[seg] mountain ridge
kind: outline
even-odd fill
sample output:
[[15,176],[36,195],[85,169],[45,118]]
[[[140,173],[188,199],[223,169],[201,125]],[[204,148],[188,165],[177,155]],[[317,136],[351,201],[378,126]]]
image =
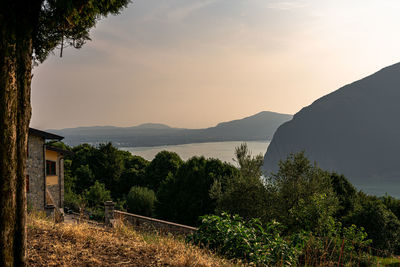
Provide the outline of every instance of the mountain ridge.
[[285,121],[291,119],[292,115],[267,111],[263,111],[253,115],[240,119],[219,123],[215,126],[206,128],[196,129],[174,128],[164,124],[156,123],[147,123],[129,127],[103,126],[83,127],[69,128],[49,131],[65,137],[65,142],[70,145],[77,145],[83,143],[97,144],[112,141],[117,147],[142,146],[176,145],[180,144],[210,142],[231,141],[245,141],[270,140],[274,132],[279,125]]
[[399,180],[400,172],[400,163],[397,154],[400,149],[400,125],[395,123],[400,112],[400,62],[382,69],[366,77],[342,87],[337,90],[318,99],[294,115],[293,119],[282,124],[275,133],[265,155],[263,168],[266,173],[277,172],[279,160],[284,160],[289,154],[304,151],[306,155],[311,161],[315,161],[321,168],[345,174],[354,184],[370,184],[377,187],[376,181],[390,181]]

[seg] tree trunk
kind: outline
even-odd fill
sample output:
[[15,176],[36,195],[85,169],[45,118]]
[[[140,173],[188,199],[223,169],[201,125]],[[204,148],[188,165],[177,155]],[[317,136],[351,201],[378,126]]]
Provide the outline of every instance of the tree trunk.
[[4,14],[0,14],[0,266],[25,266],[26,230],[25,224],[26,218],[25,167],[26,162],[28,129],[31,115],[30,94],[32,59],[32,25],[27,25],[23,19],[6,20]]

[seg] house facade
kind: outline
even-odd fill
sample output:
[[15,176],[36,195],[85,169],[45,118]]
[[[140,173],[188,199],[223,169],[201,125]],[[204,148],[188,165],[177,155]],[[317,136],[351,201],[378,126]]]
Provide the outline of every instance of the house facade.
[[52,140],[59,141],[63,139],[61,136],[46,132],[31,128],[29,130],[27,154],[26,175],[26,188],[28,209],[43,210],[48,206],[52,205],[63,214],[64,202],[64,155],[71,152],[47,145],[46,146],[46,141]]

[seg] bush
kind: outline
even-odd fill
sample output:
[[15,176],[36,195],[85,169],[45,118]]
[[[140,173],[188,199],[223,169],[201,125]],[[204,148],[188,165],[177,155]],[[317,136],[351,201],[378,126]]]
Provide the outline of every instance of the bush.
[[154,191],[145,187],[141,187],[136,186],[132,187],[127,197],[127,208],[128,212],[146,216],[151,216],[153,215],[154,207],[156,201],[156,197]]
[[290,265],[296,262],[299,254],[305,242],[304,238],[297,238],[295,243],[289,240],[285,240],[281,235],[281,225],[276,222],[272,222],[263,227],[259,219],[253,219],[246,222],[237,215],[231,216],[223,212],[221,216],[210,215],[202,217],[202,223],[197,232],[188,237],[188,241],[213,250],[220,254],[232,259],[241,259],[253,264],[273,265],[277,264]]
[[396,216],[386,207],[382,201],[376,198],[367,196],[360,194],[361,201],[360,199],[361,204],[350,217],[348,220],[357,225],[364,227],[369,236],[373,241],[373,247],[377,249],[390,251],[396,253],[400,253],[400,222]]
[[270,209],[272,214],[272,218],[274,218],[285,226],[289,233],[295,233],[302,230],[314,232],[324,228],[327,220],[334,215],[339,208],[339,201],[332,187],[330,173],[322,170],[315,163],[313,166],[303,153],[291,154],[286,161],[279,162],[279,169],[277,173],[267,177],[267,188],[273,198]]

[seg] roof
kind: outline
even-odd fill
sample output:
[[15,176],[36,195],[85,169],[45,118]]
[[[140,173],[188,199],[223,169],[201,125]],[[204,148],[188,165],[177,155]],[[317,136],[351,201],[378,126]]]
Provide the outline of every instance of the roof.
[[62,149],[62,148],[52,146],[48,145],[46,145],[46,149],[49,150],[61,153],[65,155],[72,155],[75,154],[71,151]]
[[45,139],[58,140],[62,140],[64,137],[51,133],[47,132],[32,128],[29,128],[29,134],[44,138]]

